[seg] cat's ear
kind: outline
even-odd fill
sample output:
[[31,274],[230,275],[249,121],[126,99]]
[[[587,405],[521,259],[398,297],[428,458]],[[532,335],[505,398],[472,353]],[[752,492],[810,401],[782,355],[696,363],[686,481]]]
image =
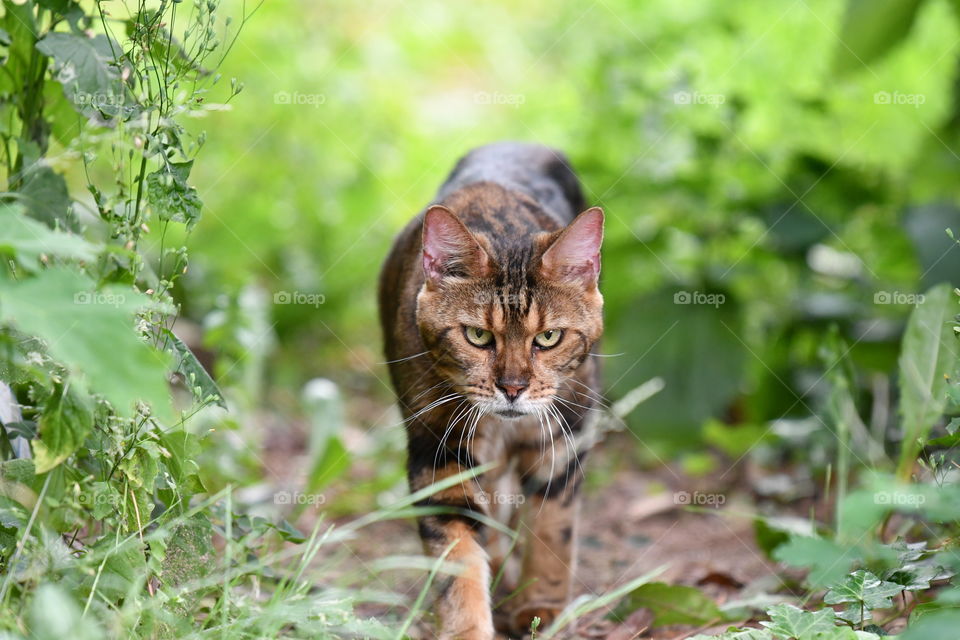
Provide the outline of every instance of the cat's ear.
[[604,214],[600,207],[593,207],[579,214],[565,229],[560,232],[541,258],[541,273],[545,278],[563,281],[579,282],[587,286],[595,286],[600,272],[600,249],[603,237]]
[[422,239],[423,255],[423,266],[428,282],[437,282],[446,275],[454,273],[475,277],[481,277],[490,273],[490,258],[477,240],[456,216],[448,209],[441,205],[431,205],[424,214]]

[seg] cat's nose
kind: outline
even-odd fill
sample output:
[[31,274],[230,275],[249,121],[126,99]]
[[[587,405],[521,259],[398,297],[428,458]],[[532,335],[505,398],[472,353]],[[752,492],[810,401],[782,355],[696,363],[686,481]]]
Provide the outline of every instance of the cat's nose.
[[527,387],[528,385],[527,381],[515,378],[511,379],[506,379],[502,378],[497,381],[496,386],[502,391],[509,401],[513,402],[518,398]]

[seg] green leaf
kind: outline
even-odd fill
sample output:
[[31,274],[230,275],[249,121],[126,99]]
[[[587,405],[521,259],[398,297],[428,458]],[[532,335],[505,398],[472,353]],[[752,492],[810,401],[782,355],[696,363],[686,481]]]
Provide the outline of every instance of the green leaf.
[[98,629],[92,617],[82,617],[80,608],[62,587],[51,584],[43,584],[36,590],[30,606],[28,631],[31,639],[38,640],[61,640],[65,638],[80,640],[92,640],[104,637],[102,631]]
[[900,585],[882,580],[868,571],[858,570],[847,576],[842,583],[833,586],[824,597],[825,604],[849,604],[838,617],[856,625],[861,625],[867,614],[874,609],[883,609],[891,607],[893,603],[891,597],[899,593],[903,589]]
[[74,375],[87,381],[94,392],[102,394],[122,416],[132,416],[135,402],[141,400],[152,405],[154,410],[166,416],[170,414],[169,392],[166,380],[167,355],[154,349],[138,337],[133,326],[135,311],[150,302],[146,296],[121,287],[109,287],[95,293],[91,280],[69,269],[48,269],[35,277],[21,282],[13,282],[0,278],[0,321],[44,340],[51,356],[66,366]]
[[767,614],[771,617],[771,621],[762,621],[762,625],[770,629],[773,634],[784,639],[811,640],[818,638],[818,634],[832,634],[835,629],[835,615],[832,609],[827,608],[814,612],[808,612],[788,604],[779,604],[768,610]]
[[946,638],[955,638],[960,627],[960,611],[952,610],[945,610],[930,613],[925,615],[901,634],[897,636],[897,640],[928,640]]
[[44,164],[38,162],[24,172],[23,181],[17,193],[19,199],[25,206],[30,216],[53,228],[58,225],[73,229],[75,225],[69,207],[71,201],[69,195],[66,183],[63,177]]
[[209,575],[216,565],[216,551],[212,544],[213,529],[206,515],[198,513],[176,526],[168,543],[162,565],[163,577],[166,584],[176,586],[199,580]]
[[191,494],[206,491],[199,476],[199,467],[196,461],[200,452],[200,447],[197,436],[182,429],[172,429],[158,435],[159,444],[171,454],[162,461],[163,467],[170,476],[165,478],[165,489],[174,491],[174,496],[163,496],[167,501],[169,507],[178,496],[188,502]]
[[698,625],[720,622],[728,619],[713,601],[696,588],[685,586],[655,582],[640,586],[625,597],[614,614],[623,619],[638,609],[647,607],[653,614],[657,625],[683,624]]
[[93,414],[91,409],[81,396],[69,389],[68,385],[58,385],[44,406],[39,421],[39,439],[32,442],[36,460],[36,473],[43,473],[55,467],[62,462],[81,446],[93,425]]
[[775,640],[774,636],[766,629],[754,629],[750,628],[744,629],[739,629],[731,628],[719,636],[698,634],[687,639],[688,640]]
[[315,462],[308,475],[308,491],[318,491],[342,474],[350,466],[350,456],[339,437],[334,437],[329,439],[321,455]]
[[62,231],[52,229],[24,215],[20,207],[0,203],[0,227],[4,230],[0,242],[0,252],[11,254],[20,266],[29,271],[34,271],[41,265],[40,260],[41,256],[57,257],[85,262],[95,261],[97,254],[96,247],[79,236]]
[[943,574],[943,570],[937,566],[926,564],[921,565],[915,565],[898,569],[891,572],[886,577],[886,581],[897,585],[900,590],[905,591],[922,591],[930,588],[930,582]]
[[196,190],[187,183],[193,164],[193,160],[180,163],[170,163],[163,168],[147,176],[148,192],[148,201],[161,220],[171,220],[184,223],[189,231],[200,218],[202,205]]
[[624,317],[645,317],[645,323],[620,323],[613,338],[627,352],[645,354],[640,360],[612,358],[609,363],[614,396],[621,396],[654,377],[663,378],[664,389],[639,406],[630,414],[629,423],[651,438],[684,439],[709,418],[722,413],[739,391],[739,383],[749,355],[739,337],[742,323],[740,310],[734,299],[717,293],[710,294],[715,304],[688,304],[674,300],[690,300],[690,292],[665,289],[636,300],[623,310]]
[[126,103],[129,108],[130,100],[127,96],[115,65],[115,56],[121,53],[119,45],[102,34],[90,37],[73,33],[55,32],[46,34],[36,45],[37,50],[54,59],[54,78],[63,85],[65,95],[79,112],[92,118],[102,114],[112,117],[121,113]]
[[825,586],[838,581],[848,572],[850,564],[859,557],[859,552],[853,547],[846,548],[826,539],[812,536],[794,535],[789,542],[778,547],[773,554],[778,561],[797,567],[809,568],[808,582],[816,586]]
[[0,478],[7,481],[29,485],[33,480],[37,472],[36,471],[34,461],[27,459],[15,459],[1,462],[0,463]]
[[689,638],[688,640],[775,640],[773,635],[766,630],[754,629],[737,629],[733,630],[729,630],[719,636],[698,634]]
[[921,445],[918,440],[926,438],[930,430],[941,416],[946,405],[946,393],[949,381],[944,376],[953,370],[960,355],[956,340],[948,324],[957,305],[948,284],[940,284],[925,292],[923,301],[911,313],[903,340],[899,362],[900,412],[903,420],[904,438],[898,470],[899,477],[907,479]]
[[214,403],[222,408],[227,409],[223,394],[219,387],[191,350],[178,336],[168,329],[164,329],[163,333],[169,341],[174,358],[175,365],[174,370],[184,376],[187,385],[197,401],[202,402],[207,401],[210,397],[214,398]]
[[946,426],[947,432],[951,435],[955,435],[960,427],[960,417],[953,417]]
[[908,35],[912,27],[923,0],[848,0],[844,18],[834,56],[833,67],[836,73],[845,73],[867,69],[871,63],[879,59]]
[[824,598],[824,602],[828,604],[857,603],[863,603],[867,609],[878,609],[892,606],[891,596],[898,594],[901,590],[900,585],[884,581],[868,571],[858,570],[845,577],[842,583],[834,586],[828,591]]

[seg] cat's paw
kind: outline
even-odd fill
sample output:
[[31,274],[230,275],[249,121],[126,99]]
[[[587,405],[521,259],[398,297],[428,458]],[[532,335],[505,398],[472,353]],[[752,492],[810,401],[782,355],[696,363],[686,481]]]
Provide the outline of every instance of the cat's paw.
[[563,605],[559,603],[543,602],[531,602],[525,604],[509,613],[511,632],[519,634],[529,633],[534,619],[539,618],[538,630],[542,631],[552,623],[563,609]]

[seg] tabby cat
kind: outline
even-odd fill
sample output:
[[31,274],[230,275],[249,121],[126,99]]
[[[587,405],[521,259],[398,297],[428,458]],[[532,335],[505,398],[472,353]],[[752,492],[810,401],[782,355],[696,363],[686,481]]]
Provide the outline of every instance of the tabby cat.
[[462,569],[443,583],[436,608],[442,639],[488,640],[494,637],[490,584],[507,559],[509,538],[482,521],[492,517],[524,532],[518,577],[505,570],[506,581],[525,586],[496,616],[510,632],[523,633],[536,615],[546,625],[570,599],[575,559],[578,495],[589,434],[598,401],[598,366],[590,351],[602,333],[602,297],[598,289],[604,213],[596,207],[585,210],[578,180],[562,153],[538,145],[500,142],[473,150],[459,161],[432,204],[400,233],[382,269],[379,294],[380,314],[390,372],[408,432],[408,483],[413,492],[478,466],[494,462],[495,468],[439,491],[417,504],[444,508],[417,520],[425,552],[458,563]]

